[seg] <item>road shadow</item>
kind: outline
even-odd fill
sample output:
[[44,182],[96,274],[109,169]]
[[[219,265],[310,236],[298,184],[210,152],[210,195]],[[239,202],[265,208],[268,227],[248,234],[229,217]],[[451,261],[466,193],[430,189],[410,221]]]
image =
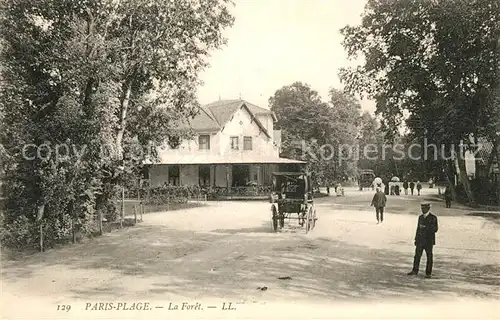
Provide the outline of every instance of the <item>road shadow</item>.
[[500,212],[486,211],[474,211],[467,214],[468,216],[481,217],[498,225],[500,225]]
[[243,228],[231,229],[217,229],[210,231],[214,233],[227,234],[232,234],[230,235],[239,234],[260,233],[275,233],[272,228],[271,221],[267,222],[264,222],[258,227]]
[[[484,265],[462,262],[454,256],[439,255],[435,257],[435,278],[429,280],[405,275],[411,269],[413,251],[403,254],[392,250],[371,248],[325,238],[310,239],[300,234],[258,238],[246,233],[261,232],[265,227],[214,232],[198,232],[174,230],[161,226],[140,226],[112,233],[85,243],[34,255],[17,261],[3,262],[2,279],[7,282],[26,281],[34,277],[34,272],[55,266],[64,267],[68,273],[75,272],[74,282],[80,285],[66,288],[73,296],[67,298],[82,299],[113,298],[125,296],[136,297],[166,297],[173,295],[189,297],[193,299],[204,297],[267,300],[280,299],[284,297],[297,298],[322,298],[334,300],[368,300],[379,301],[381,297],[385,299],[412,300],[441,297],[474,297],[499,298],[500,267],[496,265]],[[83,270],[96,274],[103,274],[102,284],[78,278],[78,272]],[[269,288],[264,292],[256,288],[264,286]],[[237,238],[230,232],[241,233]],[[426,260],[422,257],[422,270]],[[106,277],[108,270],[113,276]],[[279,277],[290,277],[284,281]]]

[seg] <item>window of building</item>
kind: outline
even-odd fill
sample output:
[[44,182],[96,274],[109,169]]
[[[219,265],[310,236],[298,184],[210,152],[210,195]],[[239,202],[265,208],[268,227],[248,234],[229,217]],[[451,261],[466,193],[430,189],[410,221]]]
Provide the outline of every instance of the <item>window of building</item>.
[[198,139],[199,149],[202,150],[209,150],[210,148],[210,135],[200,135]]
[[239,150],[239,139],[240,138],[232,136],[234,137],[230,137],[230,146],[232,150]]
[[168,168],[168,181],[170,185],[178,186],[180,183],[180,170],[179,165],[169,165]]
[[244,150],[252,150],[252,137],[248,136],[245,136],[244,139]]

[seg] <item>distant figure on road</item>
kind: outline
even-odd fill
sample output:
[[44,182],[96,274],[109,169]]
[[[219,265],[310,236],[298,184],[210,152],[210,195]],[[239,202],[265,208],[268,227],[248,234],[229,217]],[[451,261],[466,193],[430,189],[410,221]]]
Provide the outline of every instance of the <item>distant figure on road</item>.
[[344,194],[343,188],[342,187],[340,183],[338,183],[336,187],[336,195],[339,196],[343,196]]
[[326,189],[328,195],[330,195],[330,189],[329,184],[327,184]]
[[418,194],[418,196],[420,196],[420,192],[422,188],[422,183],[421,185],[420,181],[417,181],[416,187]]
[[377,224],[383,222],[384,207],[386,206],[387,197],[386,196],[384,192],[382,192],[381,188],[377,188],[374,196],[371,203],[371,206],[374,206],[376,211]]
[[444,194],[446,204],[446,208],[451,208],[452,195],[451,188],[449,185],[447,185]]
[[408,196],[408,189],[409,185],[407,180],[406,179],[403,183],[403,188],[406,196],[407,194]]
[[376,177],[373,182],[372,185],[373,187],[378,188],[382,188],[383,181],[382,180],[380,177]]
[[412,180],[409,185],[410,187],[411,195],[414,195],[414,192],[415,184]]
[[438,218],[430,212],[431,203],[421,203],[421,209],[422,215],[419,216],[414,244],[416,246],[412,271],[407,274],[410,275],[417,275],[419,271],[420,262],[423,251],[425,250],[427,258],[426,265],[426,274],[425,278],[431,278],[433,263],[433,247],[435,244],[435,234],[438,230]]

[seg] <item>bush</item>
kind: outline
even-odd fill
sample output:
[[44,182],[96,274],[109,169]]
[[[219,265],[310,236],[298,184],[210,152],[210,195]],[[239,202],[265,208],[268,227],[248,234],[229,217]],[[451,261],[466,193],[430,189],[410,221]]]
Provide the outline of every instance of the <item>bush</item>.
[[18,217],[10,224],[3,225],[1,229],[1,239],[2,245],[10,248],[21,249],[28,247],[35,247],[39,239],[38,229],[34,223],[30,219],[23,215]]
[[150,196],[148,200],[148,204],[154,204],[159,205],[169,203],[182,203],[186,202],[188,198],[193,197],[199,196],[202,194],[202,190],[198,185],[190,186],[172,186],[167,185],[159,187],[150,188]]
[[117,220],[119,216],[119,213],[114,203],[110,202],[105,206],[104,211],[104,215],[105,219],[109,222],[113,222]]

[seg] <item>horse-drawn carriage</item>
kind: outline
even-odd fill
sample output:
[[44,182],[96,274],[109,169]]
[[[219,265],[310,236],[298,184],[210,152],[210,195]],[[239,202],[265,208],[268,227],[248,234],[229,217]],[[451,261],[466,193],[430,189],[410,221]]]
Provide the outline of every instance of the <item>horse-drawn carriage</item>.
[[272,229],[276,232],[284,227],[285,219],[291,220],[296,219],[301,227],[305,227],[306,233],[313,229],[317,220],[313,197],[313,189],[311,181],[311,174],[303,172],[273,172],[273,189],[271,195],[271,213]]

